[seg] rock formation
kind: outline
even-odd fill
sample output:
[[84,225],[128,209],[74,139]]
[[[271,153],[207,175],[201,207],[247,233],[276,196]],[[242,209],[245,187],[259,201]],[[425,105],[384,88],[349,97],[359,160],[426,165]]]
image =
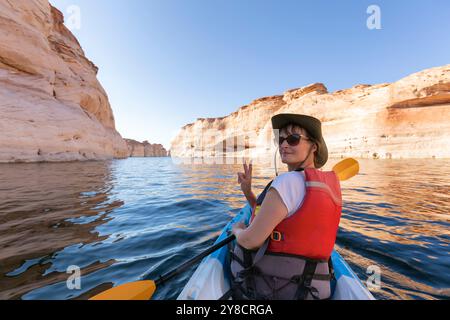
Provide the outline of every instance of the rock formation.
[[166,149],[160,144],[150,144],[147,140],[142,143],[131,139],[125,139],[128,147],[128,156],[131,157],[167,157],[168,153]]
[[144,152],[145,157],[168,157],[169,155],[166,149],[160,144],[151,144],[147,141],[143,142],[144,146],[145,150],[144,148],[145,154]]
[[282,95],[257,100],[226,117],[207,119],[199,119],[194,123],[183,127],[171,145],[171,157],[195,158],[224,157],[266,157],[274,154],[275,150],[270,120],[273,115],[280,113],[299,113],[315,116],[323,122],[323,132],[328,145],[331,157],[382,158],[450,158],[450,64],[418,72],[392,84],[364,85],[357,85],[350,89],[329,93],[324,84],[316,84],[289,91]]
[[97,67],[87,59],[78,41],[64,25],[62,13],[50,5],[47,0],[21,0],[7,1],[1,0],[0,6],[0,162],[62,161],[118,158],[127,157],[128,152],[126,143],[115,129],[115,122],[107,95],[97,79]]

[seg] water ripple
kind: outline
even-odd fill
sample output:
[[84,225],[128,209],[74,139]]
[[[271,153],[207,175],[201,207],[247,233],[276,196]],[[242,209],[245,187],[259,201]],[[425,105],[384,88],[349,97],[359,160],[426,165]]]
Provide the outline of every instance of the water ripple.
[[[0,299],[85,299],[114,285],[137,280],[145,274],[155,278],[211,246],[224,226],[246,204],[237,182],[236,173],[241,170],[240,165],[188,165],[174,164],[170,159],[144,158],[99,162],[49,164],[17,164],[0,165]],[[343,183],[344,208],[336,247],[363,281],[368,278],[367,267],[377,265],[382,270],[382,287],[372,293],[379,299],[441,299],[450,297],[449,256],[450,234],[450,162],[442,160],[428,161],[414,160],[414,168],[403,161],[368,161],[361,161],[361,175]],[[174,299],[193,272],[193,268],[157,291],[155,299]],[[273,168],[255,165],[253,182],[255,191],[261,191],[274,175]],[[82,272],[82,290],[68,290],[66,284],[68,267],[74,265],[80,267]],[[330,161],[329,168],[337,162]]]

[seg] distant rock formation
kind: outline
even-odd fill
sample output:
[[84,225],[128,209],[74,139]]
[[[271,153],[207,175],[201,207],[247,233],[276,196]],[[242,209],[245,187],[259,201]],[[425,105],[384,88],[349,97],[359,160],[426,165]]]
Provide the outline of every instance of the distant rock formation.
[[115,128],[114,116],[106,94],[96,77],[98,69],[92,62],[87,59],[78,41],[64,25],[62,13],[50,5],[47,0],[23,0],[5,1],[1,0],[0,8],[0,162],[63,161],[120,158],[127,157],[128,153],[127,145]]
[[160,144],[150,144],[147,140],[142,143],[131,139],[125,139],[128,147],[128,156],[131,157],[167,157],[168,153],[166,149]]
[[382,158],[450,158],[450,64],[418,72],[392,84],[364,85],[357,85],[350,89],[329,93],[324,85],[320,83],[289,91],[282,95],[258,99],[227,117],[206,119],[200,119],[182,128],[171,144],[171,157],[195,158],[222,157],[266,157],[274,154],[275,148],[270,120],[273,115],[281,113],[292,113],[307,114],[319,118],[323,123],[323,132],[328,145],[331,157]]

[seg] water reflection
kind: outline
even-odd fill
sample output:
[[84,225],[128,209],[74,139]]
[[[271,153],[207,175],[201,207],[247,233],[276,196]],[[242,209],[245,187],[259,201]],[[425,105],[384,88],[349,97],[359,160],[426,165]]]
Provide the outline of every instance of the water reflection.
[[[88,163],[54,164],[17,164],[0,166],[0,249],[0,299],[14,299],[19,298],[28,291],[66,279],[68,275],[64,272],[48,272],[52,267],[52,258],[55,253],[75,244],[81,246],[103,240],[106,236],[99,236],[95,229],[108,221],[108,214],[123,205],[122,201],[110,199],[111,183],[110,162],[90,162]],[[81,270],[86,274],[113,264],[114,260],[102,262],[93,261]]]
[[[84,299],[111,286],[136,280],[145,273],[155,277],[197,254],[213,243],[225,224],[246,203],[237,181],[237,172],[242,171],[241,164],[217,165],[197,165],[175,164],[169,159],[144,158],[102,162],[48,164],[17,164],[0,166],[0,299]],[[416,160],[407,162],[400,160],[361,160],[361,174],[343,183],[344,209],[336,247],[363,281],[368,277],[365,270],[372,265],[380,266],[382,273],[382,288],[374,293],[377,298],[396,299],[426,299],[450,297],[449,256],[450,160]],[[254,163],[253,186],[257,194],[275,175],[273,166],[263,163]],[[174,299],[192,274],[193,268],[157,292],[155,299]],[[67,268],[70,264],[82,267],[82,290],[71,291],[66,288]],[[325,169],[330,169],[339,160],[331,160]],[[286,169],[279,163],[279,168],[282,173]]]
[[[450,217],[449,212],[450,176],[448,160],[393,160],[377,161],[361,160],[361,174],[350,181],[343,184],[345,204],[338,243],[344,245],[353,251],[353,255],[344,256],[351,262],[353,267],[364,265],[361,261],[362,257],[373,259],[372,264],[381,265],[385,281],[382,292],[377,293],[383,298],[416,299],[414,298],[448,297],[450,281],[447,271],[450,266],[449,234]],[[356,252],[362,255],[353,260]]]

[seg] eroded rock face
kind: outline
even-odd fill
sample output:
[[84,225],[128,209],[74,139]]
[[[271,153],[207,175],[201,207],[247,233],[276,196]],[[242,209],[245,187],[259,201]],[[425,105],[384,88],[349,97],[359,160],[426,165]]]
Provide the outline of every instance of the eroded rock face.
[[142,143],[131,139],[125,139],[128,147],[129,157],[167,157],[168,153],[166,149],[160,144],[150,144],[147,140]]
[[260,99],[226,117],[211,119],[201,119],[182,128],[172,143],[170,151],[173,157],[237,157],[248,156],[253,158],[274,155],[275,147],[270,120],[273,115],[281,113],[294,113],[311,115],[320,119],[323,123],[323,133],[328,145],[331,157],[382,158],[450,158],[450,65],[423,70],[391,84],[367,85],[358,85],[346,90],[329,93],[323,84],[315,84],[298,89],[288,91],[284,95]]
[[46,0],[22,0],[8,1],[0,0],[0,162],[64,161],[119,158],[127,157],[128,153],[127,145],[115,128],[114,117],[106,94],[96,77],[98,68],[85,57],[83,50],[76,39],[63,23],[63,15]]

